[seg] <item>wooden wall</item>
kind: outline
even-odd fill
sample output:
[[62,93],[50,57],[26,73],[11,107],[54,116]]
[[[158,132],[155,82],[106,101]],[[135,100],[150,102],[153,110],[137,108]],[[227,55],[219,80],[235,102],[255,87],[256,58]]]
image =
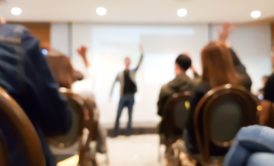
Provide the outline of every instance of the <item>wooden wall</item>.
[[40,43],[41,47],[49,47],[51,43],[50,34],[51,24],[46,22],[11,22],[13,23],[20,24],[28,28],[30,32],[40,40]]
[[271,35],[272,33],[271,37],[272,49],[272,69],[274,72],[274,21],[271,25]]

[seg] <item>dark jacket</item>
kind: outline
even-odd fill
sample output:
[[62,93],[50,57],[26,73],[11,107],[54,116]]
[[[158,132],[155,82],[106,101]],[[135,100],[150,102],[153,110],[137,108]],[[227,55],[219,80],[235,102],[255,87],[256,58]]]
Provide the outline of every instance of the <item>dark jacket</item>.
[[[32,122],[37,131],[41,141],[48,166],[56,165],[54,159],[51,154],[46,141],[46,136],[53,136],[59,134],[65,133],[70,129],[71,123],[71,115],[65,100],[58,92],[58,87],[51,74],[45,59],[41,53],[38,40],[29,33],[24,27],[16,25],[0,25],[0,86],[4,88],[18,103],[23,109]],[[20,155],[24,154],[14,154],[11,159],[12,163],[12,166],[24,166],[23,162],[20,159]],[[14,143],[16,139],[11,136],[7,141],[11,143]]]
[[166,105],[169,98],[175,93],[179,92],[188,91],[192,90],[192,89],[194,85],[194,81],[190,78],[184,73],[182,73],[166,84],[161,88],[157,104],[158,111],[157,112],[159,116],[163,116],[164,110],[165,105]]
[[246,68],[242,63],[236,53],[231,47],[230,50],[230,51],[232,58],[234,66],[237,72],[240,76],[242,79],[242,84],[246,89],[251,90],[252,82],[252,81],[246,70]]
[[268,79],[268,80],[265,85],[264,90],[264,99],[270,101],[274,103],[274,72]]

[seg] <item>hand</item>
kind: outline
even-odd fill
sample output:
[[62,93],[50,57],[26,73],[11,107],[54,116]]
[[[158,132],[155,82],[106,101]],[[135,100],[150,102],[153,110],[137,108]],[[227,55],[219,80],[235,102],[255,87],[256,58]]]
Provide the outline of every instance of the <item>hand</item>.
[[226,42],[227,38],[228,38],[229,34],[233,28],[233,25],[229,23],[225,23],[225,25],[224,23],[219,31],[219,41],[224,42]]
[[78,54],[83,58],[85,59],[87,55],[87,47],[83,45],[81,46],[77,49]]
[[82,45],[83,46],[80,46],[77,50],[78,53],[82,59],[84,63],[85,67],[89,67],[90,65],[90,64],[87,58],[87,52],[88,48],[86,46]]

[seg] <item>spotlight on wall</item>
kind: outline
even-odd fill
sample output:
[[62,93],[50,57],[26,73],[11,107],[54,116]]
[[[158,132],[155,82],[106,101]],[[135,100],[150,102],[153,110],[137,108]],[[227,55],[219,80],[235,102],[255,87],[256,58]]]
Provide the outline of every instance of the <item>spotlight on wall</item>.
[[177,10],[177,15],[180,17],[185,17],[188,13],[187,9],[183,8],[181,8]]
[[253,19],[257,19],[261,17],[262,13],[261,11],[257,10],[253,10],[250,14],[250,15]]
[[18,7],[15,7],[11,8],[11,14],[15,16],[20,16],[22,13],[22,9]]
[[105,16],[107,13],[107,9],[104,7],[97,7],[96,10],[97,15],[101,16]]

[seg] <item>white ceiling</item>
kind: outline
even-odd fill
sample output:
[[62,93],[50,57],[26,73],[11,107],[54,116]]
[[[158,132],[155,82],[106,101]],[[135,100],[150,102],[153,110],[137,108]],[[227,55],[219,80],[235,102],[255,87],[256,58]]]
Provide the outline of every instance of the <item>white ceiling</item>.
[[[274,0],[7,0],[7,3],[0,2],[0,14],[9,20],[20,21],[53,21],[62,22],[66,21],[77,22],[113,23],[125,23],[144,24],[148,23],[157,24],[157,23],[164,24],[193,23],[198,23],[235,22],[239,23],[252,21],[250,16],[250,12],[255,9],[262,11],[262,19],[274,18]],[[108,10],[108,15],[101,17],[96,15],[95,10],[97,6],[105,6]],[[23,12],[21,16],[17,17],[10,15],[10,8],[14,6],[18,6],[22,8]],[[176,14],[176,10],[179,8],[188,8],[188,15],[184,18],[179,18]]]

